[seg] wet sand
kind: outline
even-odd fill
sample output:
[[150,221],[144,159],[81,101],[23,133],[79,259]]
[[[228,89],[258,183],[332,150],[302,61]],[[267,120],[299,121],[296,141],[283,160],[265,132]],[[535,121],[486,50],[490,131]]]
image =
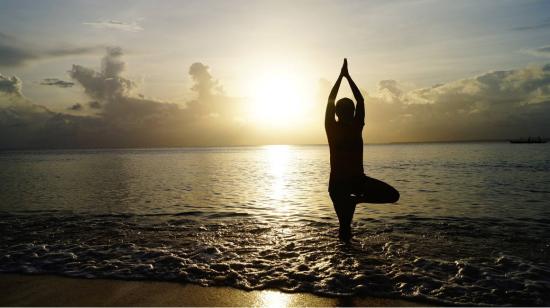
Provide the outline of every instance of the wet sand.
[[0,305],[5,306],[270,306],[274,307],[293,306],[425,306],[425,304],[402,300],[367,297],[356,297],[334,298],[324,297],[303,293],[286,293],[272,290],[252,291],[251,292],[224,287],[202,287],[197,285],[166,282],[144,281],[128,281],[116,280],[71,278],[43,275],[32,275],[0,274]]

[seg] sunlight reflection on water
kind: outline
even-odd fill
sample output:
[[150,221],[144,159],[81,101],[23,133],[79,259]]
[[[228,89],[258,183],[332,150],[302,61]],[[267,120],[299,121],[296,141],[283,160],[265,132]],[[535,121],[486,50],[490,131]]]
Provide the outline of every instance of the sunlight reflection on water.
[[274,308],[278,307],[288,307],[290,303],[290,295],[276,291],[270,290],[266,290],[260,294],[257,304],[254,306]]
[[[329,170],[329,155],[327,146],[297,146],[273,145],[263,147],[131,150],[91,150],[77,151],[7,152],[0,155],[0,195],[3,199],[0,210],[16,211],[37,210],[66,210],[75,212],[160,214],[187,211],[220,212],[244,212],[262,219],[276,219],[277,215],[294,218],[301,216],[316,220],[335,218],[327,189]],[[548,175],[549,146],[542,144],[537,147],[525,145],[520,152],[510,144],[428,144],[424,145],[382,145],[365,147],[365,170],[367,175],[387,181],[401,192],[400,202],[392,205],[361,205],[357,210],[358,217],[382,218],[408,214],[481,216],[538,217],[548,212],[546,196],[550,182]]]
[[290,147],[286,145],[271,145],[263,147],[267,153],[267,157],[269,168],[269,175],[271,183],[269,194],[273,202],[274,209],[278,212],[282,214],[288,213],[289,204],[282,201],[284,200],[292,198],[293,189],[286,189],[287,184],[287,179],[289,167]]

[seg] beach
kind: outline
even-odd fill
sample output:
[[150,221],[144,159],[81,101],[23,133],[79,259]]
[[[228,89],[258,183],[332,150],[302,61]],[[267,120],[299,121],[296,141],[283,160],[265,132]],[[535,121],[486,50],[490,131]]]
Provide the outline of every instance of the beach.
[[0,279],[0,306],[7,306],[265,306],[272,307],[295,306],[425,306],[427,305],[411,301],[370,297],[322,297],[305,293],[286,293],[274,290],[246,291],[225,287],[204,287],[192,284],[186,284],[152,281],[128,281],[118,280],[70,278],[46,275],[33,275],[1,274]]

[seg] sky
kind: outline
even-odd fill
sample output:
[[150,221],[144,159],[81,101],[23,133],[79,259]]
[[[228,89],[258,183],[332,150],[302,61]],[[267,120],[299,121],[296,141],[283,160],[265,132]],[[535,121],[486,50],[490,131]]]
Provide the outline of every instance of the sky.
[[[535,136],[550,137],[550,1],[164,1],[163,1],[0,1],[0,148],[211,146],[262,144],[326,144],[323,126],[323,114],[328,93],[339,72],[343,58],[348,57],[352,77],[365,94],[367,115],[364,136],[366,142],[380,143],[501,139]],[[348,86],[344,85],[339,97],[351,95]]]

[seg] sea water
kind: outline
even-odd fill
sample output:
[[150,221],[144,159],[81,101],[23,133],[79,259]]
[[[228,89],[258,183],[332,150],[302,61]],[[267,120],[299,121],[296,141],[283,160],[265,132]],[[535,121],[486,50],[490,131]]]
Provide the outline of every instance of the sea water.
[[516,305],[550,305],[550,144],[465,143],[368,145],[364,149],[364,164],[367,175],[389,182],[401,192],[398,204],[359,204],[353,224],[355,238],[348,245],[337,240],[337,220],[327,190],[329,171],[328,146],[283,146],[204,148],[90,150],[0,152],[0,273],[54,274],[79,277],[158,280],[195,283],[207,286],[221,285],[244,289],[277,289],[291,292],[298,291],[333,296],[365,295],[426,300],[449,304]]

